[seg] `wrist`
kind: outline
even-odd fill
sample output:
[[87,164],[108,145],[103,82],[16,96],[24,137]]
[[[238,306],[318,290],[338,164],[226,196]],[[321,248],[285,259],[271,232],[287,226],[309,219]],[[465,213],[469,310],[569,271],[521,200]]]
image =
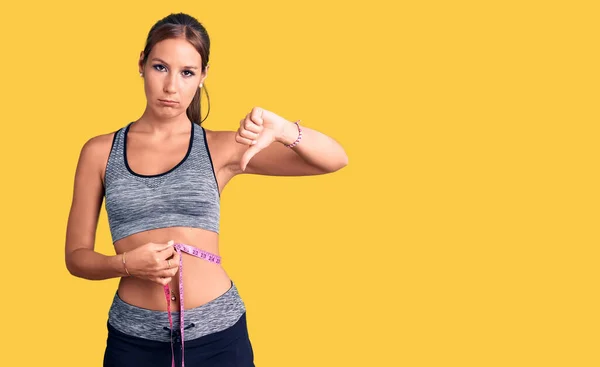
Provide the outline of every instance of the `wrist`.
[[286,120],[283,130],[282,135],[278,141],[288,147],[293,147],[298,143],[302,136],[301,129],[298,124],[299,120],[295,122],[290,122]]
[[129,277],[132,275],[129,273],[128,264],[128,259],[129,261],[128,255],[130,255],[126,252],[119,254],[115,256],[113,256],[113,266],[114,268],[118,273],[121,277]]

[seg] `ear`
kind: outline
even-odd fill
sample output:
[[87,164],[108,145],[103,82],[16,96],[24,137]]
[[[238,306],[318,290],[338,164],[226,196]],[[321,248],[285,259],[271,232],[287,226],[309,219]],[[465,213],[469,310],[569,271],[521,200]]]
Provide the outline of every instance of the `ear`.
[[144,58],[144,53],[145,52],[141,51],[140,56],[138,63],[139,72],[142,73],[144,70],[143,60]]
[[202,73],[201,76],[200,83],[204,83],[205,78],[207,77],[208,71],[210,65],[206,65],[205,69]]

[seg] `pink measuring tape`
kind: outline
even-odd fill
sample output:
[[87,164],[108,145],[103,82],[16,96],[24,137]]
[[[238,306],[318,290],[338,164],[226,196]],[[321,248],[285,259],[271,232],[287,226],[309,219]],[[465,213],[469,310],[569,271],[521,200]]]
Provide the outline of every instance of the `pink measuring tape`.
[[[180,313],[180,324],[181,344],[182,362],[181,366],[184,367],[184,299],[183,276],[183,265],[181,252],[184,252],[188,254],[217,264],[221,264],[221,257],[206,251],[196,248],[192,246],[180,243],[174,243],[174,249],[180,254],[179,265],[179,291]],[[164,290],[167,303],[168,315],[171,333],[172,364],[172,367],[175,367],[172,332],[173,332],[173,323],[170,304],[170,289],[168,284],[165,284]]]

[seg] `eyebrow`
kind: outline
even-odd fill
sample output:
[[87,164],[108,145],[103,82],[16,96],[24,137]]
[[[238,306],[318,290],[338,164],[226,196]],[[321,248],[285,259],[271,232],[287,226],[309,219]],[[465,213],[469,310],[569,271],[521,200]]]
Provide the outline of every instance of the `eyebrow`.
[[[168,67],[169,65],[169,64],[163,60],[159,58],[153,58],[152,61],[158,61],[167,65]],[[190,69],[198,69],[198,67],[196,66],[186,66],[183,68]]]

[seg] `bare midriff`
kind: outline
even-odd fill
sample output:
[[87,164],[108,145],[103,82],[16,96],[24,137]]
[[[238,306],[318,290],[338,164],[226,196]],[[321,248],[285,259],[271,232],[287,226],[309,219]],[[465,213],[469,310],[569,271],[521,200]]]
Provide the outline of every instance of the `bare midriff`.
[[[183,280],[185,288],[184,309],[189,309],[203,305],[225,293],[231,286],[231,281],[222,264],[218,264],[181,252],[183,267]],[[114,245],[117,255],[127,250],[128,253],[140,246],[150,242],[164,244],[171,240],[177,243],[183,243],[211,253],[220,257],[218,246],[218,234],[204,229],[183,227],[170,227],[150,230],[134,234],[117,241]],[[147,280],[133,276],[121,278],[118,289],[118,295],[125,302],[138,307],[152,310],[167,311],[167,305],[163,285]],[[179,287],[179,274],[175,274],[169,284],[170,289],[174,291],[176,296],[171,302],[171,309],[177,311],[180,307],[178,291]],[[164,261],[166,267],[168,262]]]

